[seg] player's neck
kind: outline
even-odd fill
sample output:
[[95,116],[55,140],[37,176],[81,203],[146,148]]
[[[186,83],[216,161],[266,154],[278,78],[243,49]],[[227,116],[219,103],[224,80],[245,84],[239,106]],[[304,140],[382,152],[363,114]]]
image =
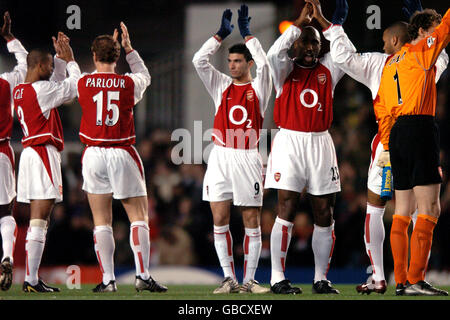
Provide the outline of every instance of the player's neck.
[[42,80],[39,75],[38,73],[34,72],[27,72],[24,82],[27,83],[34,83],[34,82]]
[[233,81],[234,84],[244,84],[249,83],[253,80],[252,79],[251,75],[247,75],[239,78],[234,78]]
[[419,36],[419,38],[418,36],[415,40],[411,41],[411,45],[415,45],[422,40],[426,38],[424,37]]
[[116,63],[110,64],[105,63],[97,62],[95,64],[97,72],[103,72],[110,73],[114,73],[115,71]]

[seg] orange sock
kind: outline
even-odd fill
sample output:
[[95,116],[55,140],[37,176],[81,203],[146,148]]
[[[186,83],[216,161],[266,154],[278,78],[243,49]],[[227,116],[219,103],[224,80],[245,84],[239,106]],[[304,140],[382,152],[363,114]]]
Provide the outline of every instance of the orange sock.
[[398,283],[405,284],[407,279],[408,261],[408,228],[411,218],[406,216],[394,215],[392,224],[391,229],[390,237],[391,249],[393,257],[394,263],[394,270],[395,282]]
[[425,273],[425,269],[427,265],[432,243],[433,233],[434,228],[437,222],[437,218],[432,217],[424,214],[419,214],[411,238],[411,257],[410,266],[407,277],[409,282],[413,284],[424,279]]

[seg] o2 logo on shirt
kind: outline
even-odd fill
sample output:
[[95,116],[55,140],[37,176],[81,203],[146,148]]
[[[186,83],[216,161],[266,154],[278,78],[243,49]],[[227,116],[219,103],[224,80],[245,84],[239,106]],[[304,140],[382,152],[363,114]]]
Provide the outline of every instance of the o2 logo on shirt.
[[[244,107],[240,105],[235,105],[230,109],[229,114],[229,119],[232,124],[237,125],[241,125],[245,122],[247,121],[246,129],[247,128],[251,128],[252,123],[252,119],[248,119],[248,113],[245,107]],[[236,119],[234,115],[234,112],[237,110],[241,110],[241,111],[243,114],[241,119],[239,120]]]
[[[300,101],[303,106],[307,108],[313,108],[317,105],[318,106],[317,111],[323,111],[322,106],[322,105],[318,100],[318,95],[316,91],[312,89],[304,89],[300,94]],[[312,102],[308,103],[306,100],[307,97],[309,102],[310,100],[311,102],[311,95],[312,97]]]

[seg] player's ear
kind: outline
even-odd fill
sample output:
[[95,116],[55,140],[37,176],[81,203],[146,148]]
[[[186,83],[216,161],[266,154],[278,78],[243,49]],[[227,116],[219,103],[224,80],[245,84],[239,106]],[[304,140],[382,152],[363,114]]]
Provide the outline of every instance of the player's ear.
[[425,31],[421,26],[418,31],[418,33],[419,37],[423,38],[426,37],[427,33],[426,29]]
[[248,63],[249,69],[251,69],[252,68],[254,64],[254,60],[250,60]]
[[399,40],[398,36],[392,36],[391,41],[394,48],[397,44],[398,44]]

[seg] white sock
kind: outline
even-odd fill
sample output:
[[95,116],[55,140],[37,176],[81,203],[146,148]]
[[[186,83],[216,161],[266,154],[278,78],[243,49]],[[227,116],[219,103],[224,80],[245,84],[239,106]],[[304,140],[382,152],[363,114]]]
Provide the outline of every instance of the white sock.
[[229,225],[221,226],[214,226],[214,243],[217,255],[219,259],[222,269],[224,273],[224,277],[230,277],[235,280],[236,280],[234,264],[233,253],[233,240],[231,234],[229,230]]
[[3,255],[2,260],[7,257],[10,257],[12,264],[13,262],[13,256],[15,245],[16,238],[17,234],[17,227],[16,222],[13,216],[6,216],[0,219],[0,231],[2,239],[2,243]]
[[286,257],[291,239],[292,233],[293,223],[282,219],[276,216],[275,222],[272,229],[270,241],[271,253],[271,279],[270,283],[272,285],[285,279],[284,273],[285,267]]
[[141,277],[142,279],[146,280],[150,278],[149,270],[150,248],[150,238],[149,233],[150,231],[148,225],[145,221],[136,221],[131,224],[130,229],[130,245],[134,254],[135,263],[136,269],[136,275]]
[[385,280],[383,260],[383,245],[385,237],[385,230],[383,222],[383,216],[385,211],[385,207],[379,207],[373,206],[368,203],[367,206],[367,210],[365,222],[365,234],[364,239],[365,243],[366,251],[369,257],[372,267],[372,276],[373,280],[378,281]]
[[243,282],[244,284],[251,280],[254,280],[255,274],[258,264],[260,256],[262,244],[261,235],[261,228],[260,227],[256,228],[245,228],[244,245],[244,275]]
[[334,222],[331,226],[327,227],[321,227],[314,224],[314,229],[312,239],[312,247],[314,255],[315,269],[314,282],[327,279],[327,275],[334,247],[335,238],[334,231]]
[[114,256],[115,244],[113,236],[113,232],[112,227],[105,225],[100,226],[96,226],[94,229],[94,247],[101,271],[103,275],[103,284],[108,284],[111,280],[115,280],[114,269],[114,262],[113,260]]
[[45,245],[46,237],[46,228],[41,223],[41,226],[35,225],[31,225],[37,220],[41,222],[45,222],[45,220],[38,219],[37,219],[30,220],[30,225],[27,232],[25,249],[26,251],[26,260],[25,281],[29,283],[33,286],[37,284],[39,279],[38,274],[39,268],[41,261]]

